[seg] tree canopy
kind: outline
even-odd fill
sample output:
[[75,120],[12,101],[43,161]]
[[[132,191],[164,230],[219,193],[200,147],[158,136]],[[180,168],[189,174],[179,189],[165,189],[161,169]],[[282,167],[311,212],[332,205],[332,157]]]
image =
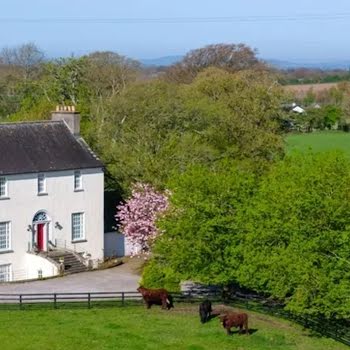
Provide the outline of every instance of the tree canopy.
[[202,71],[209,67],[214,67],[226,70],[230,72],[235,72],[245,70],[262,68],[266,69],[268,68],[256,57],[257,51],[242,43],[240,44],[215,44],[192,50],[186,54],[181,61],[169,67],[166,71],[166,79],[178,83],[189,83]]
[[[305,155],[295,154],[277,162],[271,167],[266,167],[264,172],[256,171],[256,163],[241,161],[235,164],[224,162],[217,168],[195,167],[173,178],[168,185],[171,190],[170,208],[166,215],[158,224],[164,234],[155,242],[154,250],[153,271],[158,271],[157,276],[164,276],[163,281],[175,276],[177,281],[189,278],[206,283],[228,284],[233,283],[264,293],[285,303],[288,309],[296,313],[349,318],[350,262],[350,162],[342,153],[310,154]],[[151,273],[146,269],[144,280],[152,282]]]
[[242,263],[239,269],[238,281],[246,286],[269,293],[286,301],[289,309],[302,313],[324,314],[328,316],[349,317],[350,303],[349,295],[350,287],[350,201],[350,162],[343,154],[337,153],[294,155],[277,164],[261,182],[259,189],[245,208],[240,211],[239,221],[242,228]]
[[131,182],[141,181],[163,187],[173,170],[185,170],[190,164],[212,164],[224,158],[241,159],[249,158],[271,160],[283,154],[283,144],[276,121],[282,94],[275,82],[264,74],[259,75],[251,72],[231,73],[215,68],[210,68],[198,75],[194,82],[186,86],[170,83],[160,80],[132,84],[107,104],[103,111],[93,117],[92,141],[105,160],[109,171],[121,183],[128,187]]

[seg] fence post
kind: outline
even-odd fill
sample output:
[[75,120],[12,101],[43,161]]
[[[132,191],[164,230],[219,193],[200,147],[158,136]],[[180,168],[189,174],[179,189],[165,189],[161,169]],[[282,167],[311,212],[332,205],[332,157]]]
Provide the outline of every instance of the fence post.
[[122,292],[122,303],[123,307],[125,303],[125,294],[126,293]]
[[20,294],[19,297],[19,305],[21,311],[22,309],[22,294]]
[[57,309],[57,295],[58,294],[54,293],[54,309]]
[[88,293],[88,309],[92,308],[91,307],[91,293]]

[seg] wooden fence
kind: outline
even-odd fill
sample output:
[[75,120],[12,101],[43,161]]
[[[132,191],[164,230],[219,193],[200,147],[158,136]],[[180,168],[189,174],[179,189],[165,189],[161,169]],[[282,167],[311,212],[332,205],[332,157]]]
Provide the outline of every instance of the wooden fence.
[[[175,303],[197,303],[205,298],[209,299],[214,303],[224,303],[228,305],[253,311],[267,314],[290,320],[312,330],[317,333],[331,338],[350,346],[350,320],[327,319],[296,315],[286,311],[281,305],[271,304],[261,298],[255,298],[251,296],[231,296],[223,299],[221,293],[217,291],[199,294],[189,291],[181,293],[171,293]],[[12,309],[21,310],[43,308],[48,308],[57,309],[79,307],[79,308],[110,307],[134,305],[141,305],[142,301],[142,297],[140,293],[132,291],[130,292],[87,292],[65,293],[32,293],[10,294],[0,294],[0,309],[10,310]]]

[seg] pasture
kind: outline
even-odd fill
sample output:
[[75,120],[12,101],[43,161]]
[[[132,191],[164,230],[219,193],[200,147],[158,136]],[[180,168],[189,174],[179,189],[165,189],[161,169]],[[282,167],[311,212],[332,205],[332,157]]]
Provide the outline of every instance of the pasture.
[[324,132],[319,132],[299,134],[290,134],[286,136],[286,141],[287,153],[294,151],[299,151],[303,152],[308,151],[317,152],[321,152],[333,150],[340,150],[346,153],[350,158],[350,133],[343,132],[339,131],[328,131]]
[[299,349],[308,350],[344,350],[348,347],[333,340],[316,336],[299,326],[287,321],[260,314],[249,312],[249,326],[252,331],[250,336],[234,334],[228,337],[217,319],[213,319],[204,325],[200,323],[198,313],[198,305],[178,304],[170,311],[161,310],[158,306],[147,311],[143,306],[134,306],[93,309],[77,309],[0,311],[0,322],[1,348],[8,350],[41,350],[45,349],[56,350],[88,350],[131,349],[206,350],[220,349],[259,350],[295,350]]

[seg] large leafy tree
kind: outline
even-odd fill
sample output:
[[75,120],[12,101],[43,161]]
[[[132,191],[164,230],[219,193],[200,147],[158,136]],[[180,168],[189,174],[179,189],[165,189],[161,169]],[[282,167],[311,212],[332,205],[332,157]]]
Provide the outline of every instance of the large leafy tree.
[[[243,285],[268,293],[285,301],[291,310],[302,313],[323,314],[328,316],[349,317],[350,303],[349,295],[350,285],[350,162],[344,155],[336,153],[294,155],[277,164],[263,180],[254,198],[241,208],[238,217],[239,224],[242,229],[241,243],[239,249],[242,254],[242,262],[238,271],[238,279]],[[236,247],[232,246],[232,254],[236,253]]]
[[26,81],[35,77],[40,69],[41,64],[43,63],[45,58],[44,53],[38,46],[31,42],[14,47],[5,47],[1,50],[0,55],[0,63],[6,65],[10,70],[12,74],[21,77]]
[[86,80],[94,96],[99,99],[112,97],[118,94],[127,87],[130,82],[135,81],[140,71],[140,63],[137,61],[118,54],[117,52],[105,51],[100,52],[98,51],[85,56],[85,62],[87,66],[86,75]]
[[[193,166],[184,173],[175,177],[167,184],[171,190],[170,207],[166,215],[157,223],[163,233],[156,241],[154,247],[154,259],[151,263],[152,269],[145,269],[144,280],[149,281],[155,270],[166,275],[176,271],[177,276],[182,279],[191,279],[207,283],[228,284],[236,279],[237,268],[239,267],[239,252],[233,252],[232,247],[238,247],[240,234],[236,221],[236,211],[249,199],[257,184],[255,165],[247,162],[232,163],[226,159],[212,168],[205,166]],[[159,278],[160,284],[164,278]]]
[[202,71],[210,67],[214,67],[226,70],[230,72],[235,72],[245,70],[267,68],[256,56],[257,51],[244,44],[240,43],[241,44],[214,44],[193,50],[187,53],[181,61],[169,67],[166,71],[165,79],[179,83],[189,83]]
[[109,171],[126,189],[130,183],[140,181],[163,187],[170,175],[175,171],[185,171],[188,166],[195,164],[211,165],[227,157],[233,159],[273,159],[283,153],[283,144],[281,136],[277,132],[277,124],[275,120],[279,112],[281,97],[281,90],[268,75],[250,72],[231,73],[215,68],[211,68],[199,74],[193,83],[185,86],[160,81],[144,82],[130,85],[127,89],[105,106],[104,110],[93,117],[92,141],[105,161]]

